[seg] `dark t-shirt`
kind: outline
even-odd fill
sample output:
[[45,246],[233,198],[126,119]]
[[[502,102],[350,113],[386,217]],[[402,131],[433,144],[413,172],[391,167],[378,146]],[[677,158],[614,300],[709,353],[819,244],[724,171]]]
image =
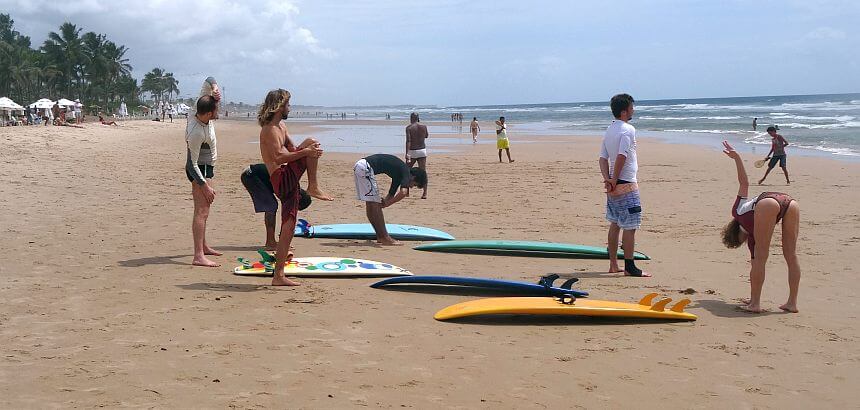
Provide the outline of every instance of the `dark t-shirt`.
[[406,163],[394,155],[386,154],[376,154],[366,157],[365,159],[374,171],[374,174],[384,173],[392,179],[392,183],[387,196],[394,196],[399,188],[408,188],[410,184],[411,176],[409,168]]
[[254,177],[258,179],[272,192],[274,191],[267,168],[265,164],[255,164],[250,166],[251,174]]

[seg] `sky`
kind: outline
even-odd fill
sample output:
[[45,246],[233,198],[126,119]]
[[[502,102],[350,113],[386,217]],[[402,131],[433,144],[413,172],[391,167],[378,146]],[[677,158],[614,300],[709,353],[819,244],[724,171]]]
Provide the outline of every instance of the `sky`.
[[316,0],[151,0],[136,2],[108,0],[0,0],[0,12],[12,14],[16,29],[39,45],[66,20],[129,48],[127,55],[138,79],[156,66],[175,74],[183,97],[195,95],[206,76],[214,76],[222,87],[226,101],[260,104],[268,90],[281,87],[291,91],[293,105],[432,105],[443,106],[602,101],[619,92],[629,92],[638,100],[660,99],[860,92],[860,0],[626,0],[602,1],[380,0],[356,1]]

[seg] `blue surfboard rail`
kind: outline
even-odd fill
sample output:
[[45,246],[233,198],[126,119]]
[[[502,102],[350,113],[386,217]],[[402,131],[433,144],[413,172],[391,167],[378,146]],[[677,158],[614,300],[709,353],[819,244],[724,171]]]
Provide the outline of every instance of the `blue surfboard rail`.
[[[374,288],[380,288],[392,285],[436,285],[470,287],[503,291],[508,291],[513,294],[525,296],[558,296],[571,295],[575,297],[587,297],[589,292],[562,287],[552,286],[554,280],[558,278],[558,275],[552,275],[542,278],[540,283],[531,283],[498,279],[464,277],[446,276],[431,276],[415,276],[390,278],[369,285]],[[564,285],[569,286],[576,282],[575,278]]]
[[[295,237],[316,238],[345,239],[376,239],[376,234],[373,228],[369,223],[365,224],[345,224],[313,225],[309,224],[306,220],[300,219],[297,224],[294,233]],[[389,234],[396,240],[415,241],[446,241],[456,239],[451,235],[442,231],[427,227],[397,224],[386,224],[386,228]]]

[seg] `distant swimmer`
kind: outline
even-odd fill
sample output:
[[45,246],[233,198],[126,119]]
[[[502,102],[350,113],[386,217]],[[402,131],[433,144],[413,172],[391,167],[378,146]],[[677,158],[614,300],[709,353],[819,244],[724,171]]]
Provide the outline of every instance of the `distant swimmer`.
[[754,132],[757,128],[757,118],[754,118],[753,122],[752,123],[753,130]]
[[776,192],[764,192],[753,198],[748,197],[749,182],[741,157],[728,142],[723,141],[724,153],[735,162],[739,186],[736,198],[732,207],[732,221],[722,230],[723,242],[728,248],[738,248],[746,241],[751,255],[750,284],[750,298],[742,301],[741,309],[755,313],[764,311],[761,307],[761,295],[766,273],[766,264],[770,251],[770,245],[775,226],[781,222],[782,240],[782,252],[788,267],[789,296],[787,302],[779,307],[782,311],[798,313],[797,302],[801,272],[796,250],[800,224],[800,211],[798,202],[787,194]]
[[769,159],[768,168],[763,177],[758,182],[759,186],[763,183],[771,171],[776,165],[778,162],[784,174],[787,184],[790,184],[789,175],[787,169],[787,156],[784,148],[789,145],[788,141],[781,135],[776,132],[778,128],[774,127],[768,127],[767,132],[771,136],[772,140],[771,148],[765,160]]

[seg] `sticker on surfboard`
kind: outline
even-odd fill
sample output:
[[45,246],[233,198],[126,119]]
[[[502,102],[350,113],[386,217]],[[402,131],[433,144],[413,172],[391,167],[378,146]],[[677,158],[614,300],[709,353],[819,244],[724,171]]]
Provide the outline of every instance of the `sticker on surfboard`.
[[[382,277],[409,276],[413,274],[405,269],[391,264],[369,260],[353,258],[321,257],[305,257],[303,258],[294,258],[285,265],[285,275],[294,277],[347,276]],[[273,272],[274,262],[254,262],[240,258],[242,265],[234,268],[233,273],[237,275],[264,276],[271,276]]]

